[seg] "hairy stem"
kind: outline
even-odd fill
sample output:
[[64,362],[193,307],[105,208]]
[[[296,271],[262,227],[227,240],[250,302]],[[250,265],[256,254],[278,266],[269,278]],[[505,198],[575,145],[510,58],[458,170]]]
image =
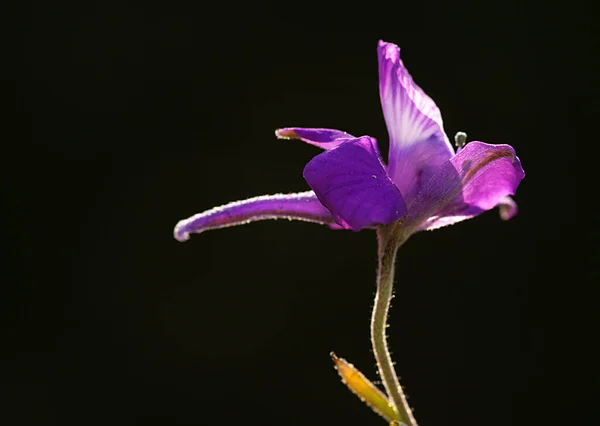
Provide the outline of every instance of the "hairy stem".
[[418,426],[413,415],[396,374],[388,348],[386,337],[387,318],[393,291],[395,257],[398,249],[406,239],[402,237],[402,223],[397,223],[378,229],[379,257],[377,283],[377,288],[371,323],[371,336],[373,349],[379,373],[387,393],[397,411],[402,422],[409,426]]

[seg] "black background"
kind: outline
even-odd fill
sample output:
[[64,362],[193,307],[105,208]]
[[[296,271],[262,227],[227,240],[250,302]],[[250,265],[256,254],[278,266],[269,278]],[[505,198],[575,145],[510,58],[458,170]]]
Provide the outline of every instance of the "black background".
[[262,194],[306,190],[301,169],[319,150],[298,141],[277,141],[272,131],[283,126],[329,127],[377,137],[385,155],[387,137],[378,97],[376,45],[379,38],[399,44],[413,77],[440,106],[449,136],[462,129],[473,140],[514,145],[527,174],[518,192],[519,216],[503,223],[495,211],[439,231],[417,234],[400,251],[397,264],[397,295],[392,308],[389,335],[398,370],[421,425],[590,425],[599,422],[593,392],[598,380],[592,344],[597,337],[590,268],[594,251],[580,251],[573,236],[578,227],[575,147],[590,143],[576,108],[585,107],[590,90],[584,82],[595,70],[583,64],[593,49],[591,8],[552,9],[550,5],[423,3],[312,4],[297,2],[268,7],[257,4],[206,4],[81,2],[72,4],[49,2],[23,8],[11,46],[20,56],[14,75],[19,137],[7,145],[2,165],[3,239],[8,257],[3,256],[0,308],[2,361],[0,368],[0,421],[4,425],[159,425],[260,424],[267,425],[371,425],[384,424],[341,385],[327,353],[334,350],[376,380],[369,339],[369,323],[376,267],[376,243],[373,231],[352,233],[300,222],[264,222],[198,235],[183,245],[172,238],[172,228],[179,219],[223,203]]

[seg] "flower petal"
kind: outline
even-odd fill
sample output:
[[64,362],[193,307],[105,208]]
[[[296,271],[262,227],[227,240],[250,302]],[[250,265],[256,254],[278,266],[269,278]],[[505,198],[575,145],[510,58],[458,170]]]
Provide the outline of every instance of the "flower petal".
[[406,214],[406,205],[399,190],[388,176],[378,151],[375,139],[366,136],[360,138],[347,140],[338,146],[314,157],[306,166],[304,170],[304,177],[316,194],[322,204],[330,210],[337,223],[348,229],[358,230],[372,225],[379,224],[385,225],[396,221]]
[[268,219],[280,219],[299,220],[327,224],[334,228],[339,228],[330,213],[319,201],[313,191],[291,194],[280,194],[261,196],[234,202],[208,210],[181,221],[177,224],[174,230],[174,237],[180,241],[186,241],[191,233],[199,233],[209,230],[233,226]]
[[444,164],[426,184],[409,207],[409,214],[405,223],[406,227],[413,230],[433,229],[448,225],[473,217],[498,205],[505,209],[501,214],[504,220],[516,215],[516,203],[507,196],[515,194],[517,188],[524,176],[521,164],[512,147],[508,145],[492,145],[480,142],[470,142],[458,154]]
[[[464,220],[477,216],[485,211],[477,207],[472,206],[470,207],[463,207],[466,209],[454,214],[443,216],[442,215],[430,218],[424,225],[424,230],[432,230],[451,225]],[[507,221],[516,215],[518,211],[518,207],[515,201],[509,196],[507,196],[500,200],[496,206],[499,210],[500,219]]]
[[305,142],[319,147],[325,149],[331,149],[340,144],[345,140],[353,138],[355,137],[345,132],[333,129],[315,128],[305,128],[291,127],[276,130],[275,135],[281,139],[299,139]]
[[396,45],[380,41],[378,48],[380,98],[390,140],[389,162],[388,171],[389,175],[399,188],[408,204],[440,165],[452,157],[454,151],[443,129],[443,124],[440,111],[432,99],[425,94],[414,82],[400,58],[400,49]]

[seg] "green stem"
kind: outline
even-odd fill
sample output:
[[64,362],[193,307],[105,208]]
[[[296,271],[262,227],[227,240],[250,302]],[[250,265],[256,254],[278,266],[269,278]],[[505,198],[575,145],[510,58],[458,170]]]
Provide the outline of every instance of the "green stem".
[[402,223],[397,223],[378,229],[379,257],[377,284],[377,289],[371,321],[371,336],[373,349],[379,373],[387,393],[396,409],[402,422],[409,426],[418,426],[413,415],[396,374],[387,345],[386,332],[388,312],[393,293],[394,269],[395,258],[398,249],[406,239],[402,235]]

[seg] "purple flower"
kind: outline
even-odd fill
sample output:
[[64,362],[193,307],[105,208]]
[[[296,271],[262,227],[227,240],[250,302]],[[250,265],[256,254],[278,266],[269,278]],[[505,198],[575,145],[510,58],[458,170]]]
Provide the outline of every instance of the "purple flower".
[[247,223],[255,220],[283,218],[310,221],[356,231],[390,224],[402,219],[405,236],[421,230],[433,229],[476,216],[499,205],[501,218],[507,220],[517,213],[516,203],[511,199],[524,176],[524,172],[513,148],[508,145],[492,145],[481,142],[470,142],[455,152],[444,131],[440,111],[433,101],[415,84],[400,58],[400,50],[396,45],[380,41],[378,48],[380,98],[390,140],[389,165],[384,165],[375,139],[369,136],[355,137],[340,130],[307,128],[286,128],[275,131],[278,137],[284,139],[299,139],[326,150],[306,164],[303,175],[312,191],[293,194],[266,195],[232,203],[200,213],[178,223],[174,232],[176,238],[181,241],[188,239],[190,233]]

